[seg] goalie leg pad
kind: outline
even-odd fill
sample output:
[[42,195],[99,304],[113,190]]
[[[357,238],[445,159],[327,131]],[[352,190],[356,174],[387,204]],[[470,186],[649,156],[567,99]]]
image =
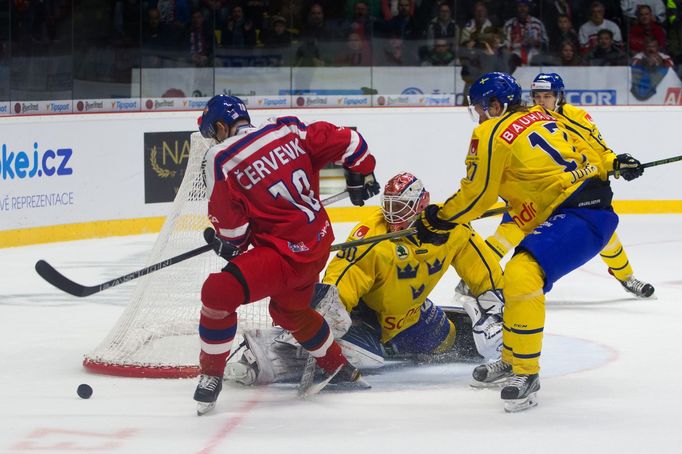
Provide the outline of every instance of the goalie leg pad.
[[305,359],[302,349],[285,344],[281,344],[271,341],[280,329],[274,329],[248,331],[244,334],[245,342],[245,347],[241,357],[238,361],[228,363],[224,374],[225,380],[234,381],[246,385],[260,385],[295,380],[299,378],[301,369],[304,365]]
[[340,299],[338,290],[334,285],[324,284],[317,283],[315,287],[311,305],[316,311],[322,315],[329,325],[335,338],[340,338],[347,332],[351,325],[351,317]]
[[343,338],[339,341],[343,354],[353,366],[359,369],[373,369],[383,367],[384,363],[384,352],[380,340],[380,334],[372,326],[365,324],[362,324],[351,327]]
[[488,291],[478,297],[476,301],[469,300],[463,303],[464,308],[471,319],[473,336],[476,348],[480,355],[487,359],[496,359],[500,357],[502,346],[502,318],[503,300],[500,294],[495,291]]
[[435,305],[427,298],[422,306],[419,320],[413,325],[398,334],[386,343],[392,352],[403,354],[411,353],[414,354],[426,354],[448,350],[454,344],[455,338],[455,328],[441,308]]

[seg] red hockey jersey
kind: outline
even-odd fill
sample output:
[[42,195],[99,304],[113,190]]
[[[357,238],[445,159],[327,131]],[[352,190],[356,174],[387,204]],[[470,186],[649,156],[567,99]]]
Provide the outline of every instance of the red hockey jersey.
[[234,136],[210,148],[207,153],[205,173],[209,197],[209,218],[220,237],[243,249],[250,244],[275,248],[283,255],[299,262],[312,262],[329,253],[329,247],[334,238],[329,218],[319,199],[319,172],[328,162],[335,162],[352,171],[367,174],[374,170],[375,161],[361,135],[355,131],[325,122],[317,122],[306,125],[295,117],[282,117],[270,120],[259,128],[243,128]]

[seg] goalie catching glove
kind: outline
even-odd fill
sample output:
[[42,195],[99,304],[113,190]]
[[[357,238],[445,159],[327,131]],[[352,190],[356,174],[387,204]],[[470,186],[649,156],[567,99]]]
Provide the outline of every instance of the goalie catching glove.
[[227,241],[222,239],[216,235],[215,231],[211,228],[207,228],[204,232],[204,238],[207,244],[211,245],[215,253],[226,260],[228,260],[240,254],[240,249],[236,247]]
[[457,224],[452,222],[439,219],[437,215],[440,208],[438,205],[431,204],[424,209],[416,220],[414,226],[417,230],[417,238],[424,243],[428,243],[436,245],[441,245],[448,241],[449,235],[449,231],[455,228]]
[[630,181],[642,176],[644,169],[641,165],[640,161],[626,153],[617,155],[614,161],[614,176],[618,179],[621,175],[626,181]]
[[381,187],[375,178],[374,173],[364,175],[360,173],[350,171],[346,169],[345,175],[347,190],[350,199],[354,206],[364,206],[364,201],[380,193]]

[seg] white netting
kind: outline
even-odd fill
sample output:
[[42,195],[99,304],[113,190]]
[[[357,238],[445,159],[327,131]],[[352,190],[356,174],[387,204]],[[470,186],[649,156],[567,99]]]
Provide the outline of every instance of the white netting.
[[[211,251],[140,278],[131,301],[111,332],[95,350],[85,356],[84,366],[90,370],[115,375],[171,377],[193,376],[198,372],[199,341],[198,326],[201,287],[207,275],[220,270],[226,262]],[[207,195],[201,168],[204,154],[212,142],[203,138],[198,132],[191,135],[190,153],[185,174],[171,209],[149,257],[147,266],[204,245],[203,230],[210,225],[207,218]],[[271,322],[267,309],[267,299],[239,308],[239,329],[266,328]]]

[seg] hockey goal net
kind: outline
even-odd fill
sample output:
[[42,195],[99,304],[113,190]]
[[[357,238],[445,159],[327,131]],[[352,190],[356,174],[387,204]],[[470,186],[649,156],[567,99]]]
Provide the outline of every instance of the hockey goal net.
[[[199,373],[198,360],[200,348],[198,330],[201,285],[209,273],[219,271],[226,262],[215,254],[209,252],[140,278],[130,302],[112,330],[96,349],[86,355],[83,364],[89,371],[113,375],[139,377],[178,378],[195,376]],[[185,173],[169,214],[154,245],[147,263],[149,265],[198,247],[203,244],[203,230],[210,225],[207,218],[207,199],[206,188],[202,174],[202,163],[206,151],[214,143],[205,139],[198,133],[192,133],[190,141],[190,152]],[[239,333],[246,329],[265,328],[271,325],[266,299],[239,308],[239,331],[233,346],[240,340]]]

